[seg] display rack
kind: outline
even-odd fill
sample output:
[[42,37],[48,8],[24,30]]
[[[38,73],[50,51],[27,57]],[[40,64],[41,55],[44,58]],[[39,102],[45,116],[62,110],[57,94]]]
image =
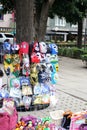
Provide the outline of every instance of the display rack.
[[9,94],[9,98],[13,98],[13,99],[15,102],[16,107],[18,111],[28,111],[37,109],[37,110],[46,108],[47,107],[50,105],[50,97],[55,88],[54,88],[58,81],[58,50],[57,45],[53,43],[47,44],[44,42],[36,42],[36,41],[31,44],[26,43],[28,42],[23,42],[19,44],[16,44],[10,45],[8,42],[4,43],[5,54],[4,57],[4,68],[6,75],[7,75],[11,74],[10,79],[10,85],[8,90]]

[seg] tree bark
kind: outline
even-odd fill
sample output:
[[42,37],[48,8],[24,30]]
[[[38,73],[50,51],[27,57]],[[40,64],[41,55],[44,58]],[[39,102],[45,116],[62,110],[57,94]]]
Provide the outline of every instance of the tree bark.
[[42,11],[38,10],[38,8],[35,8],[34,21],[34,33],[35,41],[37,39],[38,41],[38,35],[39,29],[40,17],[41,12]]
[[49,2],[48,1],[43,3],[41,13],[39,25],[38,38],[39,41],[44,41],[44,37],[46,32],[46,29],[47,25],[46,27],[47,23],[48,14],[49,6]]
[[35,28],[36,26],[35,30],[36,28],[37,37],[38,41],[44,41],[45,36],[46,32],[46,26],[47,28],[46,24],[47,26],[47,22],[49,10],[50,6],[51,7],[55,0],[45,0],[42,6],[41,11],[42,12],[35,12],[37,13],[36,16],[36,23]]
[[82,47],[82,36],[83,24],[83,20],[81,18],[78,22],[78,34],[77,43],[77,47],[80,48]]
[[16,32],[17,42],[20,42],[25,41],[31,43],[29,42],[33,41],[33,0],[23,0],[19,1],[21,0],[16,0],[16,15],[17,13],[16,18]]

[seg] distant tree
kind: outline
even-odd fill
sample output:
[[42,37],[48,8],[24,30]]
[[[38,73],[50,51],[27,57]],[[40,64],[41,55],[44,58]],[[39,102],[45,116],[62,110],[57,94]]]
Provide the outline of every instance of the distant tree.
[[65,17],[66,21],[71,23],[72,24],[78,24],[78,36],[77,43],[77,47],[81,48],[82,44],[82,36],[83,24],[83,20],[86,16],[87,12],[87,0],[62,0],[64,1],[59,0],[55,0],[55,1],[50,11],[50,16],[52,17],[56,14],[60,17]]
[[0,2],[3,6],[3,12],[6,13],[7,11],[10,12],[14,10],[15,10],[16,4],[16,0],[0,0]]

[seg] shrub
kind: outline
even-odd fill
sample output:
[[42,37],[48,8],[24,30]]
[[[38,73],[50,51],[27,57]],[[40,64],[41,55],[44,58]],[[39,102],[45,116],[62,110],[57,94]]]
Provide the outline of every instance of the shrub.
[[65,47],[62,52],[62,55],[65,56],[66,56],[67,48]]
[[84,49],[84,54],[87,54],[87,48],[85,51]]
[[76,47],[74,47],[72,48],[73,54],[73,58],[79,58],[77,59],[81,58],[81,56],[84,52],[83,53],[83,49],[80,49]]
[[68,47],[60,47],[59,50],[59,55],[64,56],[70,57],[73,58],[77,58],[77,59],[81,58],[81,55],[85,53],[83,49],[80,49],[76,47],[70,47],[72,48]]
[[83,54],[85,55],[81,55],[82,62],[83,61],[87,61],[87,54]]
[[67,48],[66,56],[69,57],[73,57],[73,52],[72,48]]

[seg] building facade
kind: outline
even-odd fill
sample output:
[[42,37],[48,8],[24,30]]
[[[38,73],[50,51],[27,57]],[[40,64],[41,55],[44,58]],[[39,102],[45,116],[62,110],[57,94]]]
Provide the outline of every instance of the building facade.
[[[75,40],[75,38],[77,35],[78,26],[76,25],[71,25],[69,22],[68,24],[64,18],[61,18],[61,19],[57,16],[55,16],[54,19],[48,18],[47,24],[46,39],[47,40],[52,40],[59,41],[57,40],[61,41],[74,40]],[[15,27],[15,22],[14,22],[12,14],[7,13],[7,14],[4,15],[0,14],[0,32],[13,32]],[[85,31],[86,21],[87,20],[84,20],[83,25],[83,32]],[[0,9],[2,8],[0,5]],[[70,37],[71,35],[71,39]]]
[[[67,21],[63,18],[60,19],[58,16],[55,16],[54,19],[52,19],[48,18],[47,26],[47,30],[48,40],[50,35],[50,38],[55,40],[56,41],[60,40],[61,41],[76,40],[77,36],[78,27],[77,23],[76,25],[65,22]],[[85,19],[84,18],[83,25],[83,34],[84,36],[86,26],[86,22],[87,20]]]
[[[8,13],[7,13],[3,15],[0,10],[0,31],[1,32],[11,32],[13,30],[14,26],[14,24],[12,14]],[[0,5],[0,9],[1,11],[2,9],[2,5]]]

